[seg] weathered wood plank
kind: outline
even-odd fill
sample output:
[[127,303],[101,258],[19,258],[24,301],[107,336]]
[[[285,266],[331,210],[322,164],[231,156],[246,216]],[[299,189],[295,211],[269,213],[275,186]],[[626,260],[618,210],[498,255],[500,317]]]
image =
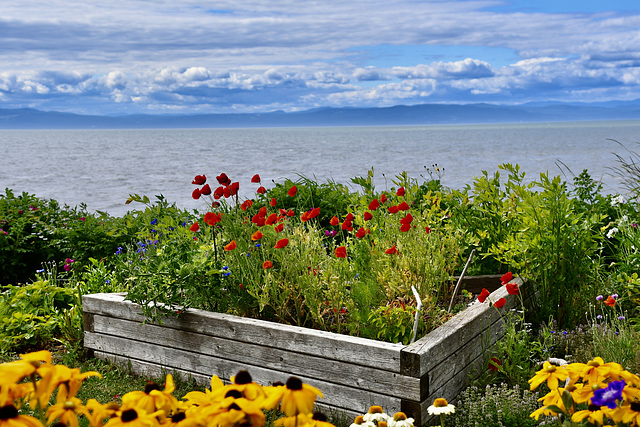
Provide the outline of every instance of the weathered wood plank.
[[397,373],[337,360],[329,359],[274,347],[270,347],[217,337],[207,336],[149,324],[140,324],[136,322],[98,315],[94,315],[94,333],[103,334],[126,338],[138,341],[160,343],[165,347],[180,349],[236,362],[261,366],[271,369],[287,372],[293,375],[301,375],[371,391],[380,391],[391,396],[420,401],[420,379],[401,375]]
[[[166,318],[163,322],[164,327],[199,333],[268,346],[274,346],[299,352],[333,359],[336,358],[354,363],[400,373],[400,349],[404,346],[395,344],[287,325],[192,309],[188,309],[178,318]],[[83,309],[89,313],[121,318],[139,322],[144,320],[137,305],[124,300],[124,294],[94,294],[83,296]]]
[[[401,353],[401,371],[404,375],[420,377],[428,372],[436,366],[449,358],[463,345],[476,338],[488,325],[492,324],[501,318],[501,313],[519,306],[520,302],[517,297],[508,295],[504,286],[491,293],[489,298],[494,301],[504,297],[507,302],[503,308],[497,309],[486,303],[482,304],[477,304],[466,309],[441,326],[414,343],[402,349]],[[522,281],[516,278],[515,282],[522,286]]]
[[[204,355],[191,353],[187,351],[166,348],[149,344],[128,340],[124,338],[88,333],[84,340],[89,341],[89,345],[96,350],[96,354],[102,354],[108,357],[118,357],[122,360],[129,359],[125,363],[130,364],[133,370],[140,363],[156,365],[168,372],[176,370],[186,375],[202,377],[207,375],[210,380],[211,373],[218,372],[218,376],[225,381],[242,369],[247,369],[255,382],[265,385],[278,381],[285,382],[291,374],[256,366],[227,361]],[[366,412],[371,405],[376,404],[399,410],[402,400],[382,394],[350,388],[345,386],[303,376],[298,376],[301,380],[321,390],[324,394],[323,403],[338,408]],[[124,349],[118,354],[104,349]],[[189,366],[188,371],[178,366]]]

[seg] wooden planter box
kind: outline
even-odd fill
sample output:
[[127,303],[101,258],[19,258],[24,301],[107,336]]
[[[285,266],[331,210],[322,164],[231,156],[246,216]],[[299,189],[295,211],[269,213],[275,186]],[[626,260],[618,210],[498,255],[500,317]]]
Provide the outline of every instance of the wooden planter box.
[[[96,356],[127,366],[136,373],[158,376],[168,373],[177,373],[208,385],[213,374],[226,381],[242,369],[247,369],[255,381],[264,385],[277,381],[285,382],[291,374],[320,389],[325,396],[317,404],[324,410],[343,413],[350,418],[365,413],[371,405],[381,405],[389,415],[401,410],[416,419],[416,426],[428,421],[427,409],[438,396],[451,401],[468,385],[470,372],[479,372],[483,363],[483,345],[491,345],[503,335],[503,324],[500,312],[519,306],[518,297],[508,296],[504,286],[494,291],[489,298],[494,301],[504,296],[508,302],[500,311],[486,303],[469,307],[435,330],[410,345],[395,344],[193,309],[186,310],[179,318],[166,318],[162,325],[142,323],[144,319],[138,305],[124,300],[124,294],[96,294],[83,296],[85,332],[83,345]],[[494,288],[500,285],[499,275],[493,282]]]

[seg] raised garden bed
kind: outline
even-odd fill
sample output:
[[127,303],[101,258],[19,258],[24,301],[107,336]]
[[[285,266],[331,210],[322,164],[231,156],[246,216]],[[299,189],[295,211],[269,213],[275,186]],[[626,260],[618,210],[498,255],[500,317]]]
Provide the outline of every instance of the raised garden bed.
[[[276,381],[284,381],[292,374],[323,391],[325,397],[317,402],[325,410],[342,412],[350,418],[366,412],[371,405],[381,405],[387,413],[402,411],[415,418],[417,426],[427,421],[427,409],[438,396],[452,401],[468,384],[470,371],[479,371],[483,362],[483,342],[492,344],[504,334],[500,312],[516,307],[519,302],[518,297],[508,296],[504,286],[491,293],[490,300],[506,297],[507,304],[499,310],[486,303],[469,307],[435,330],[410,345],[395,344],[199,310],[187,310],[178,318],[166,318],[162,324],[143,324],[144,318],[136,304],[124,300],[125,294],[96,294],[83,296],[85,332],[84,341],[86,348],[98,357],[129,366],[133,372],[150,375],[177,373],[208,385],[213,373],[226,381],[242,369],[247,369],[255,381],[266,385]],[[492,278],[492,287],[500,286],[499,278]]]

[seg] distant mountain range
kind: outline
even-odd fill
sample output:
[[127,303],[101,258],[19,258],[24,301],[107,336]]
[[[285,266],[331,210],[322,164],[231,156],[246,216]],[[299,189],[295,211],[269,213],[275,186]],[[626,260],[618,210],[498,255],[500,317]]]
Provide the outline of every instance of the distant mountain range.
[[291,113],[282,112],[233,114],[96,116],[29,109],[0,109],[0,129],[132,129],[155,128],[215,128],[349,126],[401,125],[502,123],[576,121],[617,120],[640,119],[640,100],[635,101],[586,104],[572,103],[553,103],[516,105],[470,104],[430,104],[376,108],[323,108]]

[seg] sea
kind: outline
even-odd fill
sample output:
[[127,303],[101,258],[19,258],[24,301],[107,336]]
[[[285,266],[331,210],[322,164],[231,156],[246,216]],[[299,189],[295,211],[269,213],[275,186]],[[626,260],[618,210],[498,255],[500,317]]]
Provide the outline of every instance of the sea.
[[0,196],[7,187],[17,194],[24,192],[71,206],[86,204],[87,209],[117,216],[144,206],[125,203],[130,194],[146,195],[153,201],[158,194],[182,208],[206,210],[205,201],[191,198],[194,176],[205,174],[211,182],[224,171],[231,180],[240,182],[240,198],[251,197],[258,186],[249,181],[254,174],[259,174],[265,187],[302,176],[322,182],[329,180],[348,185],[354,192],[360,188],[351,183],[352,177],[363,176],[373,167],[375,188],[382,190],[392,187],[394,177],[403,171],[420,182],[438,177],[433,171],[439,167],[439,178],[444,186],[457,189],[473,184],[474,178],[486,171],[491,175],[504,163],[519,164],[529,180],[534,180],[542,173],[561,176],[569,182],[585,168],[593,178],[602,182],[604,193],[625,194],[626,189],[616,171],[619,164],[616,154],[628,159],[640,140],[640,121],[592,121],[586,122],[355,127],[205,129],[91,130],[0,130]]

